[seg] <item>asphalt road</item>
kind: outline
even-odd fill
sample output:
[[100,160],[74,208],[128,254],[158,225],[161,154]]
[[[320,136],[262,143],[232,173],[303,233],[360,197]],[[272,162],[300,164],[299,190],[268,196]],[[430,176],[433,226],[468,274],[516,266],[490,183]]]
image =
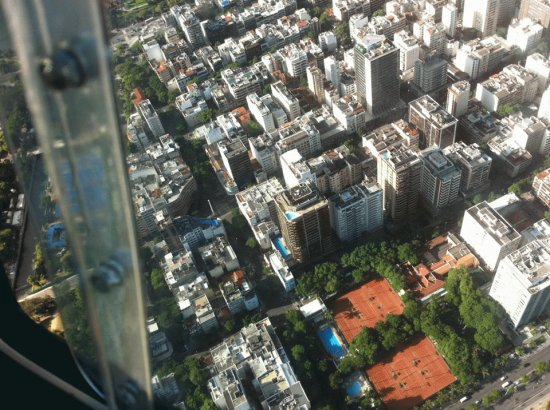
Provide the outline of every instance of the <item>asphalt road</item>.
[[[484,384],[482,388],[473,393],[468,401],[464,403],[456,403],[447,407],[448,410],[457,409],[464,409],[470,404],[478,400],[482,400],[487,394],[496,389],[501,389],[501,386],[504,382],[500,380],[501,376],[508,375],[506,380],[512,383],[517,380],[523,375],[532,371],[538,362],[550,360],[550,346],[546,345],[533,353],[521,357],[512,368],[495,376],[494,379]],[[526,405],[530,403],[532,398],[540,397],[546,393],[550,393],[549,386],[547,382],[549,377],[548,374],[544,380],[532,381],[519,390],[509,396],[504,400],[493,407],[496,409],[527,409]]]

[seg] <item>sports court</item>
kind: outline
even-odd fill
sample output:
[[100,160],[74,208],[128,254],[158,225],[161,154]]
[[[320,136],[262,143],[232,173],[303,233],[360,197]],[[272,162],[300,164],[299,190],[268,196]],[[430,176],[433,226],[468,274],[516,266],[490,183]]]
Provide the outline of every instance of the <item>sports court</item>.
[[332,311],[334,319],[345,338],[348,343],[360,332],[362,327],[374,327],[378,321],[383,321],[387,315],[391,313],[397,315],[401,314],[403,310],[403,304],[400,298],[393,290],[385,279],[381,278],[367,282],[359,288],[341,296],[328,305]]
[[387,408],[391,410],[411,409],[424,401],[456,380],[446,363],[438,353],[429,339],[424,337],[415,341],[367,370],[368,376]]

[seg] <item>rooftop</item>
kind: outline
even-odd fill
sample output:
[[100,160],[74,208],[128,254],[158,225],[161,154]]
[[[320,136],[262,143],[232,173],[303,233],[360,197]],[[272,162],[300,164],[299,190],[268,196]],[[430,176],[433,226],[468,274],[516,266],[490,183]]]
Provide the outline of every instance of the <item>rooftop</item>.
[[[527,244],[505,257],[517,268],[517,273],[521,274],[523,278],[528,280],[530,287],[545,286],[549,286],[550,272],[550,243],[546,240],[536,240]],[[533,293],[536,289],[531,289]]]
[[472,216],[485,230],[497,242],[502,246],[518,239],[521,235],[509,224],[510,223],[495,210],[485,201],[484,201],[468,209],[466,212]]
[[458,120],[449,113],[438,104],[433,98],[428,95],[425,95],[409,103],[410,110],[414,109],[419,112],[425,117],[429,119],[436,124],[441,127],[445,127],[450,126],[456,124]]

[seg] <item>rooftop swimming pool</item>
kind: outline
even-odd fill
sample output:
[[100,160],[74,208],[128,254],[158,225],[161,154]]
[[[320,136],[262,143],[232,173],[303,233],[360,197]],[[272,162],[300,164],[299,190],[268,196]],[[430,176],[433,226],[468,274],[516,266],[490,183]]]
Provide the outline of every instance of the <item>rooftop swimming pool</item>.
[[285,214],[288,220],[292,220],[300,216],[300,213],[294,212],[286,211]]
[[285,259],[290,255],[290,251],[286,248],[282,241],[282,237],[278,237],[274,240],[274,244],[277,249]]
[[318,335],[321,340],[324,347],[327,352],[334,358],[339,359],[343,357],[347,353],[344,347],[335,332],[333,328],[329,326],[326,326],[318,330]]

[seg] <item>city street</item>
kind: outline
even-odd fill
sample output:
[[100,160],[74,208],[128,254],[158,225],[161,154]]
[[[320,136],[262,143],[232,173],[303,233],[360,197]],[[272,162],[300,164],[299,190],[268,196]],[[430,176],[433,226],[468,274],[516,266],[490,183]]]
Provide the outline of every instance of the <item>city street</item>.
[[[506,374],[507,378],[506,381],[513,382],[521,378],[522,375],[529,373],[535,369],[536,363],[550,360],[550,346],[548,345],[538,349],[534,353],[523,356],[516,361],[517,363],[508,371],[495,375],[493,380],[488,382],[481,388],[471,395],[470,399],[464,403],[458,403],[448,406],[447,409],[465,409],[470,404],[482,399],[493,390],[497,389],[501,389],[501,386],[504,382],[499,379]],[[495,409],[528,409],[527,404],[530,403],[532,398],[540,397],[546,393],[550,393],[549,386],[545,378],[537,381],[533,381],[524,386],[501,402],[494,406]]]

